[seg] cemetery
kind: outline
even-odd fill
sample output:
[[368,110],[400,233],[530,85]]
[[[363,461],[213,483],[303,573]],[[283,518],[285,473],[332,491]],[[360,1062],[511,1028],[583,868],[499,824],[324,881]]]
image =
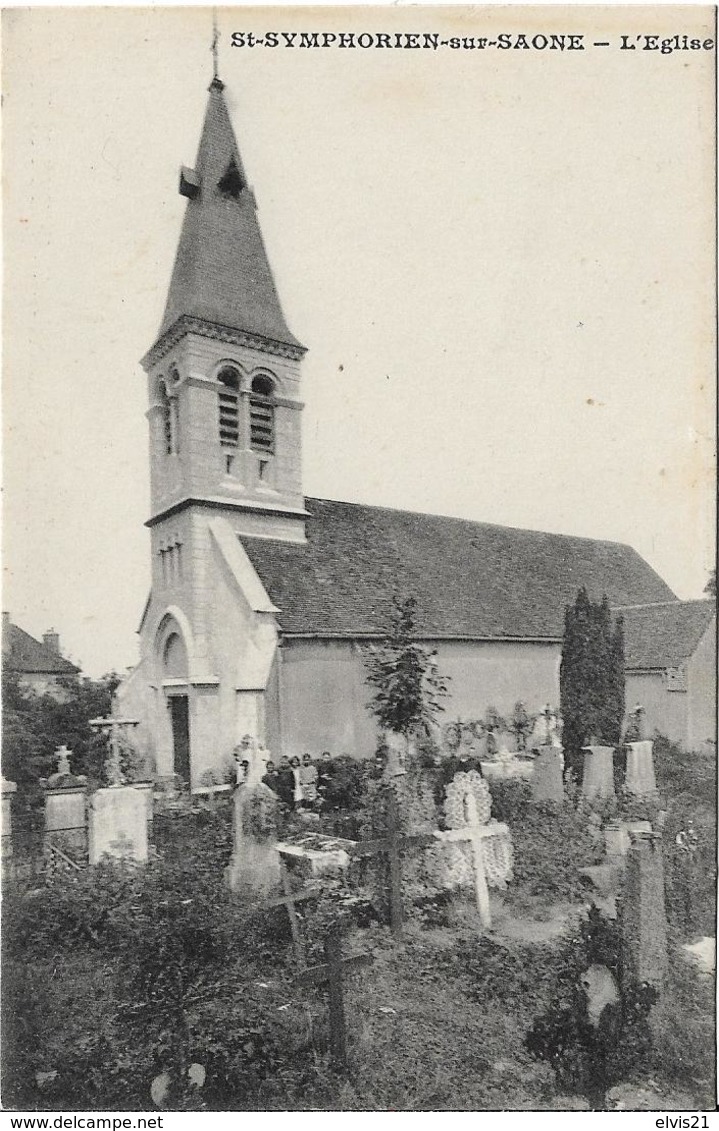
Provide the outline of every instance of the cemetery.
[[254,735],[246,735],[236,749],[232,781],[191,794],[176,781],[133,773],[124,752],[132,718],[94,718],[89,725],[106,739],[103,782],[73,772],[73,751],[58,747],[55,772],[44,779],[39,854],[31,861],[12,823],[18,808],[14,783],[3,780],[3,1096],[7,1107],[43,1110],[696,1110],[713,1106],[714,956],[714,762],[645,735],[641,706],[628,711],[615,744],[598,725],[572,766],[561,743],[575,722],[564,672],[565,714],[548,705],[533,712],[518,702],[512,726],[490,707],[473,720],[441,718],[443,686],[425,649],[413,646],[414,670],[390,650],[366,659],[381,738],[374,762],[342,755],[275,761]]

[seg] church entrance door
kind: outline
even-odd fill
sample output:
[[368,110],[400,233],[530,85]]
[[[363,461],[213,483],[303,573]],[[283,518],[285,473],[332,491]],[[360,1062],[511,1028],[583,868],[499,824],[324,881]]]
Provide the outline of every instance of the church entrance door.
[[187,695],[171,695],[168,701],[171,717],[173,744],[173,771],[186,783],[190,783],[190,745],[189,722],[189,704]]

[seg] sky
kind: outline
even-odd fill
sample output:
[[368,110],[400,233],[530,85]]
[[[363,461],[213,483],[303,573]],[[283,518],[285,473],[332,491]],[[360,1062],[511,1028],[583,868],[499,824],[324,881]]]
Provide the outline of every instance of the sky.
[[[287,321],[309,352],[303,364],[305,494],[630,543],[683,598],[701,596],[714,558],[714,51],[619,51],[620,34],[714,36],[712,8],[411,8],[219,9],[219,69]],[[137,628],[150,585],[146,377],[138,364],[159,330],[185,203],[176,190],[179,165],[193,165],[211,74],[211,13],[205,9],[37,8],[3,12],[4,177],[3,608],[33,636],[56,627],[65,653],[92,676],[136,662]],[[232,31],[437,32],[444,36],[583,32],[590,46],[584,52],[231,48]]]

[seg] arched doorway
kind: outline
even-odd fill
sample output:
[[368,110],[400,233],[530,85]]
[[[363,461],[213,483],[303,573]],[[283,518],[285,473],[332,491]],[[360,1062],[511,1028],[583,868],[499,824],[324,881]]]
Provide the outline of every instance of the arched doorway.
[[[181,685],[177,687],[166,688],[167,706],[169,714],[172,739],[172,752],[173,770],[184,782],[189,784],[191,779],[191,753],[188,687]],[[166,680],[188,681],[187,649],[180,633],[173,625],[167,627],[162,650],[163,673]]]

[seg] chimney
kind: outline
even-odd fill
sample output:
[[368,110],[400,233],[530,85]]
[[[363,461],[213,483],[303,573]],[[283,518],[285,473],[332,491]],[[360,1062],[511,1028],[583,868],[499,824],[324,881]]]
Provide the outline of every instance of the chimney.
[[60,655],[60,641],[59,634],[55,632],[52,628],[43,634],[43,643],[45,647],[56,655]]

